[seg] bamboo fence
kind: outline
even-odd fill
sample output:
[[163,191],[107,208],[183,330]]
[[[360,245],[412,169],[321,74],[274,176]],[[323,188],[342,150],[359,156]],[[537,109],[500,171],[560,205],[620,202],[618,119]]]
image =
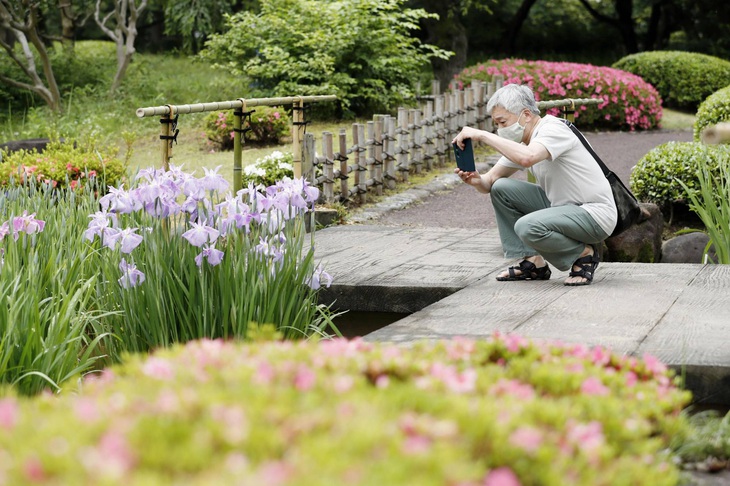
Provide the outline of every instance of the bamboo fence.
[[[491,83],[476,82],[464,89],[438,94],[436,85],[432,95],[422,97],[423,104],[420,109],[399,108],[396,115],[375,115],[373,120],[365,123],[354,123],[350,128],[341,128],[336,136],[331,132],[322,132],[320,154],[316,152],[314,134],[305,134],[303,161],[303,175],[321,189],[322,202],[367,203],[368,194],[382,195],[384,187],[392,190],[399,181],[407,182],[410,174],[416,174],[449,164],[453,158],[450,141],[466,125],[489,131],[493,130],[492,119],[486,111],[487,101],[504,80],[498,79]],[[539,109],[560,108],[563,116],[572,120],[576,105],[598,105],[603,100],[590,98],[538,102]]]
[[[322,132],[321,153],[317,153],[314,135],[305,131],[304,104],[337,100],[334,95],[250,99],[182,105],[167,105],[137,109],[137,117],[161,116],[161,158],[163,166],[167,169],[172,155],[172,147],[177,135],[177,117],[181,114],[215,111],[234,110],[234,155],[233,174],[234,192],[242,188],[242,163],[243,125],[250,107],[292,105],[292,127],[294,170],[294,177],[304,177],[321,189],[321,202],[366,203],[369,194],[382,195],[384,188],[393,189],[398,182],[408,182],[410,174],[417,174],[444,166],[452,160],[451,140],[466,125],[489,131],[493,130],[492,119],[486,111],[487,101],[503,83],[503,78],[497,77],[489,83],[475,81],[468,87],[440,94],[438,83],[432,84],[432,95],[419,97],[421,108],[400,107],[394,115],[375,115],[373,120],[340,128],[336,138],[332,132]],[[571,119],[576,106],[585,105],[597,105],[602,100],[589,98],[537,102],[540,109],[561,108],[564,117]]]

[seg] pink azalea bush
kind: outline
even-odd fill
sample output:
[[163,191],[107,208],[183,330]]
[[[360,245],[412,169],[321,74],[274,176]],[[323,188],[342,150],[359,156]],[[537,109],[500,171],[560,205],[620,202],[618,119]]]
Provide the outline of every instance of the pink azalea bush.
[[48,184],[55,188],[68,186],[75,190],[87,185],[96,186],[98,182],[110,185],[116,185],[124,179],[126,169],[123,162],[110,151],[96,146],[93,141],[88,140],[84,142],[66,143],[55,141],[50,143],[43,153],[23,150],[9,154],[4,154],[0,166],[0,186],[6,187],[12,184],[24,184],[30,181],[39,184]]
[[[528,85],[533,90],[538,101],[572,98],[599,98],[603,100],[598,106],[578,106],[575,115],[577,125],[583,129],[595,129],[646,130],[658,127],[662,116],[661,97],[655,89],[636,75],[613,68],[565,62],[531,61],[517,59],[492,60],[467,68],[455,77],[461,86],[469,84],[472,80],[489,81],[496,75],[504,75],[506,85],[515,83]],[[559,108],[547,109],[548,114],[559,115]]]
[[[276,144],[290,133],[291,121],[290,116],[280,107],[256,106],[247,111],[253,111],[248,119],[244,118],[243,129],[251,129],[244,134],[246,143]],[[233,150],[234,141],[234,114],[233,110],[222,112],[211,112],[204,120],[204,129],[205,135],[209,142],[221,150]]]
[[0,449],[8,460],[0,461],[0,483],[9,484],[229,484],[255,485],[348,484],[487,486],[533,484],[588,485],[640,484],[674,485],[679,475],[667,451],[673,439],[684,437],[688,424],[680,412],[690,395],[676,387],[672,373],[652,356],[637,359],[579,345],[533,344],[519,337],[495,335],[492,339],[478,342],[460,339],[416,344],[412,347],[339,339],[323,341],[258,341],[249,345],[219,340],[200,340],[146,355],[128,356],[126,363],[85,378],[75,393],[24,400],[0,398]]

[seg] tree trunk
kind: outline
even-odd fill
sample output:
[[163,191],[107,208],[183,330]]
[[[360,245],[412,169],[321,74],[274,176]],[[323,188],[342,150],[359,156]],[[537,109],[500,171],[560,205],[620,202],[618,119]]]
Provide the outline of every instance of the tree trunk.
[[[28,90],[40,96],[54,112],[60,112],[62,107],[60,91],[55,78],[47,49],[43,42],[39,31],[38,6],[35,2],[24,1],[22,5],[12,3],[8,0],[0,0],[0,26],[4,31],[12,33],[14,38],[13,42],[7,42],[4,38],[0,38],[0,45],[11,59],[23,71],[26,81],[11,78],[3,73],[0,73],[0,82],[22,89]],[[34,48],[41,63],[45,81],[41,77],[36,66],[35,56],[31,48],[31,44]],[[14,47],[16,43],[20,44],[22,49],[22,56],[18,55]]]
[[75,40],[75,18],[72,5],[70,0],[59,0],[59,8],[61,21],[62,37],[62,41],[63,47],[67,50],[72,51]]
[[507,27],[504,34],[500,51],[505,53],[509,56],[513,56],[516,51],[517,40],[522,26],[529,16],[530,10],[537,1],[538,0],[523,0],[517,11]]
[[635,30],[635,24],[633,16],[633,0],[615,0],[615,7],[618,17],[618,24],[624,44],[628,54],[635,53],[639,51],[637,36]]

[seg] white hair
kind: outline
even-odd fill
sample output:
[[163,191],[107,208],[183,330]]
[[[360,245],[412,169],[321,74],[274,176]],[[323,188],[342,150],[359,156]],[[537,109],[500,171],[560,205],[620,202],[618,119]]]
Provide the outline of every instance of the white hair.
[[493,109],[498,105],[511,113],[518,114],[526,109],[535,115],[539,115],[540,113],[532,91],[527,85],[508,84],[497,90],[490,98],[487,105],[487,113],[491,114]]

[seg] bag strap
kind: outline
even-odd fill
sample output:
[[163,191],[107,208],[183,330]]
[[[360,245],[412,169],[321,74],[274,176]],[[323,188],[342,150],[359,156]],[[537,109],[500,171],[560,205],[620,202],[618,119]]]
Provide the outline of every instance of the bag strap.
[[564,119],[559,119],[569,127],[582,143],[587,150],[592,156],[596,161],[601,168],[605,176],[607,177],[611,171],[596,153],[587,141],[583,135],[575,126],[575,125],[568,120]]

